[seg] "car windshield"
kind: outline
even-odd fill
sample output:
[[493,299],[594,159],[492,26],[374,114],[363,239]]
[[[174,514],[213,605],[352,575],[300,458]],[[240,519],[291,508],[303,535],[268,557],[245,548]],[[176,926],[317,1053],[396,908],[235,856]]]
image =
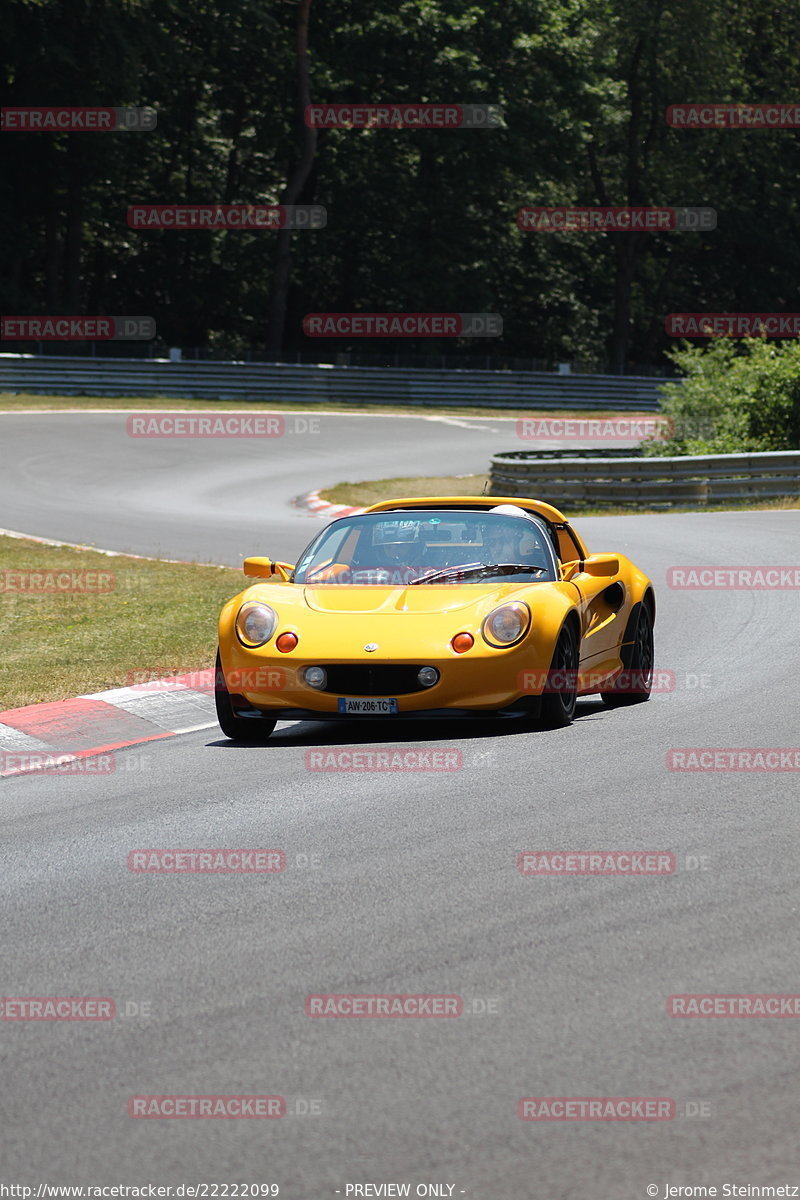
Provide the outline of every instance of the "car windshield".
[[427,510],[418,509],[358,515],[336,520],[312,541],[296,565],[293,582],[309,585],[365,585],[398,586],[435,584],[484,584],[505,579],[521,583],[553,581],[558,577],[554,553],[545,525],[537,518],[479,511]]

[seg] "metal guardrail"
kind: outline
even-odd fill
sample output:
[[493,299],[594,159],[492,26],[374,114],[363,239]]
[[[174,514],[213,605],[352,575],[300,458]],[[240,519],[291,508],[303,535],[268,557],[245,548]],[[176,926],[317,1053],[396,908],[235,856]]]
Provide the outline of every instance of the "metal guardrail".
[[581,409],[606,408],[634,411],[658,410],[662,380],[639,376],[564,375],[555,373],[356,367],[226,362],[172,362],[163,360],[83,358],[0,354],[0,392],[97,396],[164,397],[323,404],[334,402],[426,406],[446,405],[530,409]]
[[541,497],[557,507],[601,506],[619,504],[669,507],[684,504],[710,504],[737,499],[763,500],[775,497],[800,495],[800,451],[672,457],[580,457],[544,459],[531,452],[513,452],[492,456],[490,495]]
[[640,446],[629,446],[624,448],[594,447],[590,449],[573,446],[568,449],[561,448],[555,449],[550,448],[531,451],[515,451],[505,452],[502,456],[504,460],[529,460],[533,459],[537,461],[575,459],[577,455],[595,458],[617,458],[628,459],[634,457],[641,457],[643,452]]

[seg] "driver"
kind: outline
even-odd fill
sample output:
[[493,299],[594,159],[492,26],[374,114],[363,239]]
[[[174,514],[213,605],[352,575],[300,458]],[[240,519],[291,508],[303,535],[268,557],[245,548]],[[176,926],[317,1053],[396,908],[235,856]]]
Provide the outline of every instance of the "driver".
[[411,565],[407,560],[413,556],[413,546],[406,540],[385,541],[381,547],[386,563],[391,575],[391,583],[402,585],[418,577],[420,571],[418,566]]
[[505,563],[520,562],[520,544],[523,531],[512,530],[508,525],[497,526],[493,523],[488,529],[485,535],[485,542],[491,561],[498,563]]
[[542,556],[535,553],[540,550],[539,529],[534,518],[518,506],[507,504],[498,506],[488,511],[504,516],[521,518],[515,522],[507,521],[490,523],[485,527],[484,538],[491,560],[497,563],[534,563]]
[[410,560],[417,560],[422,548],[416,538],[417,529],[397,529],[392,532],[391,539],[378,543],[373,550],[373,558],[374,566],[370,569],[389,573],[389,585],[402,586],[418,578],[421,572],[420,563],[413,564]]

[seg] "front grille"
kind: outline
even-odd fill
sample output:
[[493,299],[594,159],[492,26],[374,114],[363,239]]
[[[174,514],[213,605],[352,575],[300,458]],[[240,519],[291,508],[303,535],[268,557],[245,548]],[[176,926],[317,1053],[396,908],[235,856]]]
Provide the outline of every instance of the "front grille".
[[417,677],[422,665],[367,665],[341,664],[327,666],[327,685],[323,691],[343,696],[381,696],[388,697],[430,690],[421,686]]

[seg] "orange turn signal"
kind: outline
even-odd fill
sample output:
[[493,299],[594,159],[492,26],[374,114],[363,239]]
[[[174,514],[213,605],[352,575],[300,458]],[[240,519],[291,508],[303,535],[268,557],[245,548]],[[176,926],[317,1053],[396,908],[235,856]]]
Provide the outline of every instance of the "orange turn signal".
[[284,632],[276,639],[276,647],[280,652],[284,653],[292,651],[298,645],[298,638],[296,634],[291,632]]
[[461,632],[454,636],[451,642],[452,647],[456,653],[463,653],[471,649],[474,644],[474,638],[469,632]]

